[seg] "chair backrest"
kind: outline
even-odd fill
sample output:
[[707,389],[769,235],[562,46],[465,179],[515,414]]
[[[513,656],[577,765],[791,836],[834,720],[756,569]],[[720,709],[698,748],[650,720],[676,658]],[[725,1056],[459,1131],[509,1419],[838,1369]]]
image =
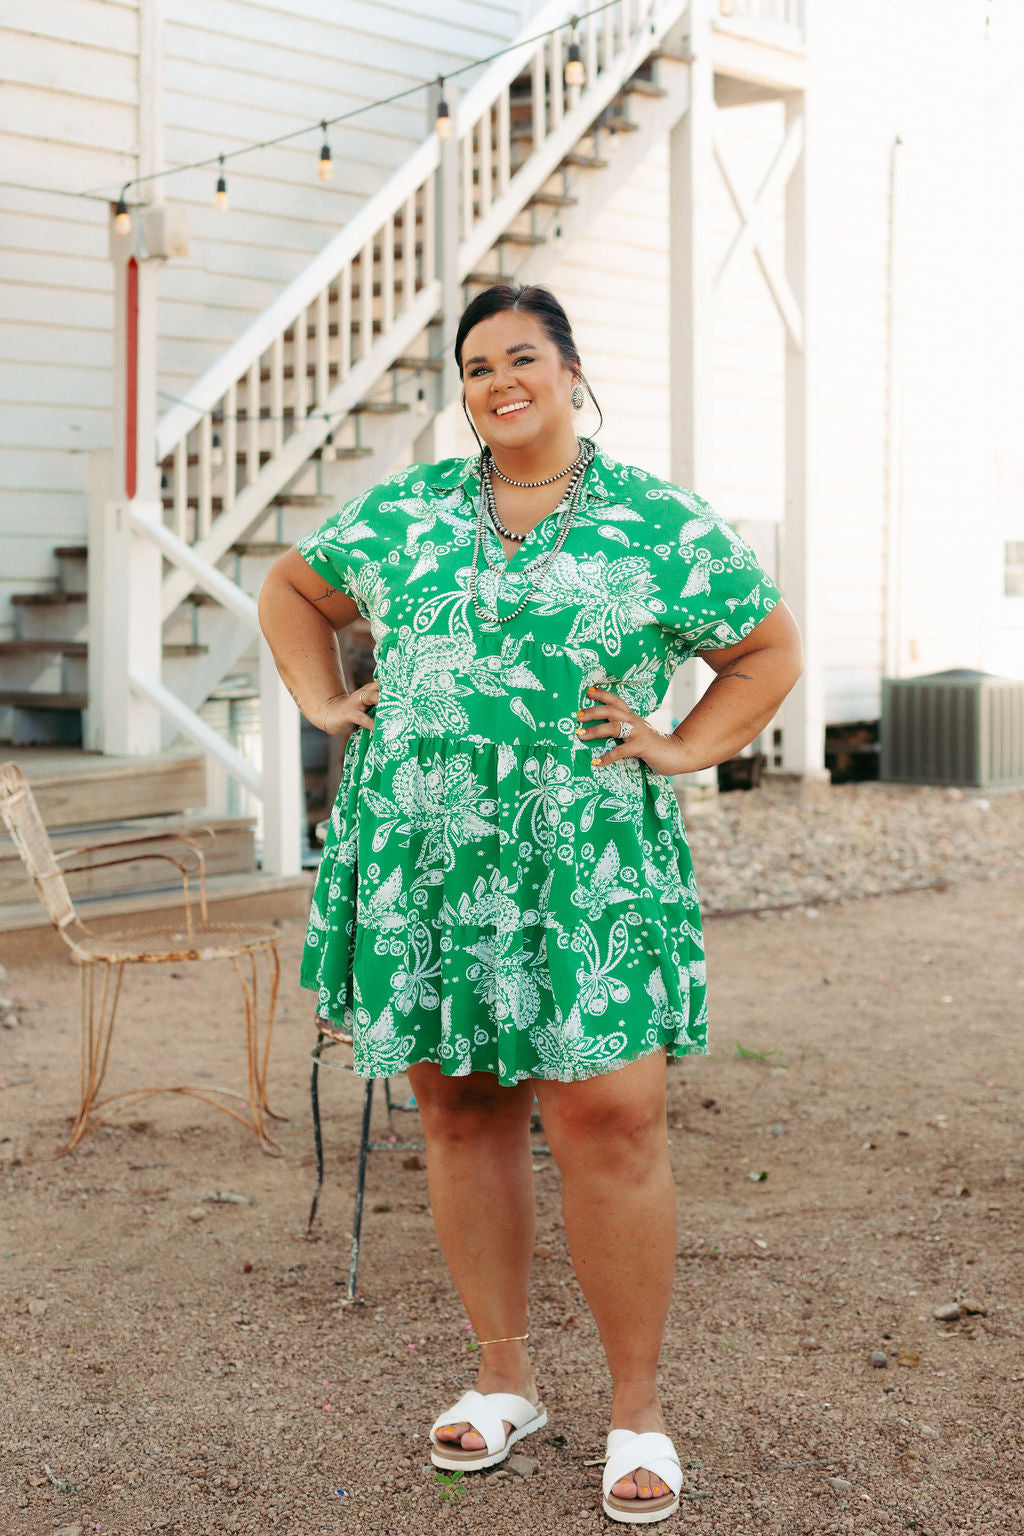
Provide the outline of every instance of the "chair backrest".
[[67,925],[75,920],[75,912],[63,874],[59,867],[32,791],[20,767],[13,760],[0,765],[0,818],[6,826],[49,916],[62,935]]

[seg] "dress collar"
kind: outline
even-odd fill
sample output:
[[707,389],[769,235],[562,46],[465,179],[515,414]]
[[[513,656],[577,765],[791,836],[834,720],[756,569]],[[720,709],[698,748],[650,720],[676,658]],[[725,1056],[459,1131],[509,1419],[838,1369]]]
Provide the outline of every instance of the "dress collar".
[[[614,499],[614,462],[597,447],[595,456],[585,481],[580,505],[585,506],[591,503],[608,503]],[[474,454],[464,459],[452,461],[452,466],[440,478],[445,492],[457,488],[463,488],[467,496],[475,500],[481,490],[478,472],[479,454]],[[593,442],[581,435],[581,441]]]

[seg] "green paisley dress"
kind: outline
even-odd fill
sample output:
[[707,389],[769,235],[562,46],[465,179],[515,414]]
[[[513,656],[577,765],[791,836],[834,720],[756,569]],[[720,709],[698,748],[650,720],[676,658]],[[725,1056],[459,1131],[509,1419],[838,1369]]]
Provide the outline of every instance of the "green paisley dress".
[[[497,627],[479,619],[468,589],[479,496],[478,458],[414,464],[349,502],[297,547],[312,570],[353,599],[372,629],[380,694],[373,730],[359,729],[349,741],[312,903],[300,981],[318,993],[318,1012],[354,1035],[354,1067],[361,1077],[388,1077],[421,1060],[435,1061],[447,1076],[485,1070],[508,1086],[526,1078],[577,1080],[618,1068],[664,1046],[674,1055],[706,1054],[705,966],[697,891],[672,780],[633,757],[594,769],[591,759],[606,747],[574,736],[590,684],[614,692],[642,717],[658,708],[676,667],[694,652],[733,645],[772,610],[780,595],[746,543],[700,497],[596,451],[567,539],[517,619]],[[529,585],[528,565],[557,540],[562,507],[535,526],[509,561],[490,524],[477,584],[482,608],[505,615],[517,607]]]

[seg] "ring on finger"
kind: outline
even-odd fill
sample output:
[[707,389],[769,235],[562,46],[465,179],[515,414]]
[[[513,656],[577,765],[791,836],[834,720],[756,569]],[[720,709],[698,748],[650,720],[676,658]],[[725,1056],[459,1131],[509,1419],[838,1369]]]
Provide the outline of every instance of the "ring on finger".
[[633,733],[634,727],[633,723],[627,720],[623,720],[619,722],[616,734],[621,740],[625,740]]

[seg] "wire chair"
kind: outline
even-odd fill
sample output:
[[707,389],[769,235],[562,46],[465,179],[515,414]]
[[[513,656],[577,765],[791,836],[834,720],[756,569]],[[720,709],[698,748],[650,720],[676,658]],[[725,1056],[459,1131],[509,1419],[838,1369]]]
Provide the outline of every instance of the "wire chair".
[[[266,1087],[270,1045],[280,974],[277,933],[266,925],[208,922],[204,856],[194,838],[165,831],[141,833],[133,842],[174,840],[182,845],[178,859],[167,852],[138,853],[96,860],[93,855],[122,846],[115,843],[90,843],[56,855],[26,777],[16,762],[0,764],[0,814],[45,908],[81,974],[80,1093],[69,1139],[58,1151],[62,1154],[77,1146],[85,1136],[108,1121],[111,1106],[126,1107],[163,1092],[190,1096],[225,1112],[255,1134],[264,1152],[279,1153],[283,1150],[267,1129],[267,1119],[285,1120],[268,1105]],[[229,958],[241,983],[245,1012],[248,1095],[222,1088],[188,1085],[145,1087],[99,1097],[108,1066],[125,965],[198,962]],[[64,876],[76,868],[99,868],[157,858],[173,865],[182,877],[184,905],[182,926],[133,927],[95,935],[77,917]],[[199,889],[199,922],[195,921],[185,858],[194,857]],[[267,974],[266,1001],[261,1009],[260,964]],[[222,1097],[237,1099],[248,1114],[218,1100]]]

